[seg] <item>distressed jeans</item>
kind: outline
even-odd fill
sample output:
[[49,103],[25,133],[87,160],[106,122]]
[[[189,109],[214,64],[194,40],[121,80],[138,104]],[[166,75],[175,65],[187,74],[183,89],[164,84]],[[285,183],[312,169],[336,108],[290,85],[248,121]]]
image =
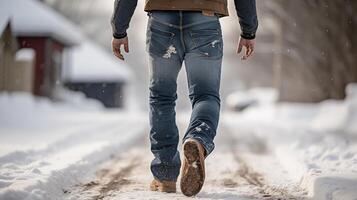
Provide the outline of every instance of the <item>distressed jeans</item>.
[[189,96],[192,106],[192,112],[190,122],[184,137],[183,141],[189,138],[193,138],[201,142],[206,151],[206,156],[210,154],[214,148],[214,139],[218,125],[220,108],[220,83],[223,48],[222,36],[220,23],[218,16],[205,16],[201,12],[191,11],[154,11],[148,13],[149,17],[147,29],[147,34],[146,49],[149,54],[150,84],[149,86],[150,120],[150,134],[151,150],[154,156],[154,159],[151,164],[151,170],[155,179],[162,181],[176,181],[179,174],[181,163],[179,153],[177,149],[178,145],[179,137],[178,129],[176,123],[175,102],[177,98],[177,80],[178,74],[184,61],[186,68],[189,92]]

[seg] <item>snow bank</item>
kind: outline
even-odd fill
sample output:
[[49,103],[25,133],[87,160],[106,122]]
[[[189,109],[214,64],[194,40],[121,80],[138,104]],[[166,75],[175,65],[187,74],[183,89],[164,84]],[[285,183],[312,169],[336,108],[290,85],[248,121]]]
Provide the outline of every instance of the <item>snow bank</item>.
[[[22,92],[8,93],[6,92],[0,93],[0,108],[2,112],[7,114],[7,116],[15,116],[20,114],[27,115],[41,115],[41,113],[65,113],[69,111],[85,111],[94,110],[99,111],[105,108],[99,101],[91,99],[86,98],[84,94],[63,89],[59,90],[56,90],[57,96],[61,96],[63,98],[63,102],[54,102],[46,98],[42,98],[34,96],[28,93]],[[0,115],[5,116],[6,115]]]
[[78,108],[71,103],[54,103],[44,98],[34,97],[24,93],[0,93],[0,199],[12,200],[29,199],[62,199],[65,192],[71,185],[78,184],[88,178],[93,177],[95,172],[99,165],[118,152],[123,151],[140,137],[146,127],[141,115],[117,111],[107,111],[95,106],[91,109]]
[[252,88],[252,89],[241,91],[237,91],[231,94],[227,97],[226,103],[228,107],[232,110],[234,110],[241,111],[250,106],[258,105],[271,104],[277,101],[277,92],[275,89],[269,88]]
[[357,143],[356,139],[357,133],[357,84],[350,84],[347,89],[347,97],[344,101],[330,100],[317,104],[295,104],[289,103],[264,105],[253,107],[240,114],[229,114],[224,117],[226,122],[233,128],[241,130],[249,130],[257,137],[261,138],[268,143],[269,147],[276,155],[291,177],[298,182],[309,191],[309,195],[314,199],[352,199],[356,197],[357,181]]
[[96,110],[103,109],[105,108],[103,104],[98,100],[90,98],[87,98],[85,94],[81,92],[77,92],[61,87],[57,87],[55,90],[54,94],[54,98],[59,101],[67,105],[65,106],[67,107],[71,107],[75,109],[92,110]]

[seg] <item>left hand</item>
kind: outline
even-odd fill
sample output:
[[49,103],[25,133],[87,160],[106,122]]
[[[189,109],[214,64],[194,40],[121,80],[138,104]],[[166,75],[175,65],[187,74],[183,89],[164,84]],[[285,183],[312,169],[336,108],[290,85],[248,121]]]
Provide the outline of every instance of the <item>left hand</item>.
[[246,60],[253,55],[255,46],[255,39],[250,39],[252,40],[245,39],[241,37],[240,37],[238,45],[237,54],[240,54],[242,51],[244,46],[245,48],[245,52],[241,59],[244,60]]
[[121,51],[121,46],[124,46],[124,49],[126,53],[129,53],[129,50],[128,37],[123,38],[119,39],[113,38],[112,41],[112,50],[115,56],[120,59],[123,60],[124,60],[124,57]]

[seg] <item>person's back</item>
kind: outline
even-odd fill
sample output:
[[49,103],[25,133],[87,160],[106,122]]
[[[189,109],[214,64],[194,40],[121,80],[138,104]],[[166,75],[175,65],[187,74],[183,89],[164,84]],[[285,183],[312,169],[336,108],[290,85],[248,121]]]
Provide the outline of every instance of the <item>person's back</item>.
[[[147,31],[146,49],[150,56],[149,62],[150,72],[149,98],[150,108],[150,132],[151,150],[155,158],[151,164],[151,169],[154,179],[150,186],[151,190],[165,192],[176,192],[176,182],[179,175],[181,165],[180,156],[177,150],[179,136],[175,118],[175,102],[177,98],[177,77],[183,63],[185,61],[189,91],[189,95],[192,105],[192,113],[189,125],[183,140],[183,161],[181,171],[181,191],[188,196],[193,196],[201,190],[205,177],[204,160],[214,149],[214,138],[216,134],[219,119],[220,105],[220,93],[219,95],[223,49],[222,33],[219,18],[228,15],[227,0],[146,0],[145,7],[149,17]],[[257,20],[255,0],[235,0],[236,9],[239,17],[242,31],[241,38],[237,48],[239,54],[245,46],[246,50],[243,59],[250,57],[254,50],[254,39],[258,24]],[[113,30],[113,52],[119,59],[124,59],[119,48],[124,45],[125,51],[129,53],[128,39],[126,31],[138,0],[117,0],[115,6],[112,22]]]

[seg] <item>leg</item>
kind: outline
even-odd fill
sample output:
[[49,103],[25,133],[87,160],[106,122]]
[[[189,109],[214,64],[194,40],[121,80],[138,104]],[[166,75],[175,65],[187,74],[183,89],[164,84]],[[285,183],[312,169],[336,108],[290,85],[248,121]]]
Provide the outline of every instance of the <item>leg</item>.
[[219,88],[221,67],[221,58],[210,59],[190,54],[192,55],[186,56],[186,66],[189,85],[190,98],[192,103],[192,113],[189,127],[184,138],[183,150],[184,155],[180,186],[183,193],[187,196],[192,196],[198,193],[203,186],[205,178],[205,156],[211,153],[214,147],[213,141],[216,134],[219,116],[220,106]]
[[151,164],[151,170],[155,179],[159,181],[176,181],[179,174],[180,166],[181,165],[179,153],[177,149],[179,138],[178,130],[176,125],[175,114],[175,102],[177,98],[176,89],[177,91],[177,77],[182,65],[182,60],[180,56],[180,50],[175,38],[174,30],[172,30],[168,27],[149,19],[147,47],[150,57],[149,63],[150,73],[150,84],[149,88],[150,92],[149,98],[150,108],[150,132],[151,150],[155,157]]
[[193,138],[199,141],[205,149],[206,156],[211,153],[214,148],[214,143],[213,141],[216,134],[219,119],[220,107],[220,96],[219,91],[220,87],[221,69],[223,50],[223,46],[219,20],[216,21],[197,25],[189,29],[188,32],[187,43],[191,45],[190,52],[186,53],[185,60],[189,89],[189,93],[192,105],[192,113],[189,126],[183,141],[189,138]]
[[205,178],[205,156],[209,155],[214,150],[214,139],[218,124],[220,108],[220,97],[219,93],[222,57],[222,50],[223,46],[219,21],[218,20],[195,25],[186,31],[186,43],[189,48],[185,56],[185,63],[187,74],[189,90],[189,94],[192,105],[192,112],[189,126],[184,138],[183,150],[184,154],[183,165],[181,175],[181,184],[180,182],[181,191],[187,196],[192,196],[197,194],[203,186]]
[[177,98],[176,90],[177,86],[176,82],[178,73],[181,65],[178,61],[157,57],[150,58],[150,96],[150,125],[151,127],[150,132],[151,150],[155,157],[151,164],[151,169],[155,179],[159,180],[176,181],[179,174],[180,162],[179,154],[177,148],[179,137],[178,129],[177,129],[175,117],[175,102]]

